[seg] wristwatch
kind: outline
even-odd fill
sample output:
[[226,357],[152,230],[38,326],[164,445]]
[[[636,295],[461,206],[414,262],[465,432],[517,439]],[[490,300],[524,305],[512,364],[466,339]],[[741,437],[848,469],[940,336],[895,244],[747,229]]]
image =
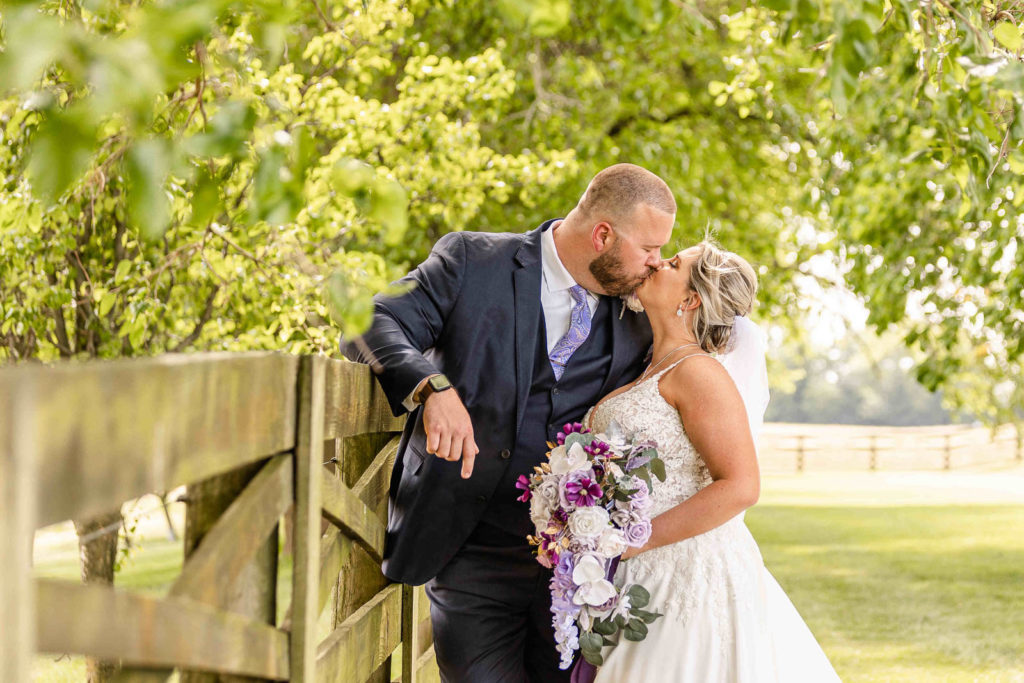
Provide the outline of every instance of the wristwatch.
[[445,375],[439,374],[430,377],[419,391],[413,397],[413,401],[419,405],[423,405],[428,397],[434,393],[443,391],[454,388],[453,386]]

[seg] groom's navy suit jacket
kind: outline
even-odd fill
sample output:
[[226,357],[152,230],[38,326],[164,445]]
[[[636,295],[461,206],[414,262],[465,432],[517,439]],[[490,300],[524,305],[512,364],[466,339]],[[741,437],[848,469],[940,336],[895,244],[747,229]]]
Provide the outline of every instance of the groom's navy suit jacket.
[[[538,352],[538,335],[543,335],[541,233],[555,221],[549,221],[526,234],[454,232],[440,239],[427,259],[400,281],[413,289],[397,297],[376,297],[373,326],[362,338],[366,346],[348,341],[341,348],[351,360],[369,362],[365,349],[370,349],[379,366],[378,378],[396,417],[406,411],[403,402],[426,376],[441,372],[453,383],[470,416],[479,450],[471,478],[461,479],[461,463],[444,461],[426,452],[422,412],[418,407],[407,422],[392,474],[389,521],[383,571],[390,579],[418,586],[436,576],[476,528],[506,471],[523,427],[523,418]],[[576,397],[584,407],[638,376],[651,345],[651,333],[646,316],[628,311],[618,320],[623,304],[618,298],[601,297],[612,314],[610,339],[611,357],[607,373],[596,396]]]

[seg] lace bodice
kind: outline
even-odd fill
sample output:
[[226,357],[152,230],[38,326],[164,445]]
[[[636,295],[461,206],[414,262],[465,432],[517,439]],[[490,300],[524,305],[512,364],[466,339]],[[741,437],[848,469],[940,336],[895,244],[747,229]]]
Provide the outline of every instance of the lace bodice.
[[652,497],[654,505],[652,518],[673,507],[712,482],[706,465],[694,448],[686,434],[678,412],[661,395],[659,385],[661,377],[685,359],[679,360],[625,391],[604,400],[587,413],[584,423],[594,432],[606,432],[613,418],[626,434],[633,438],[651,439],[657,443],[659,454],[666,464],[666,480],[656,484]]
[[[728,609],[727,605],[754,597],[753,586],[740,586],[752,577],[751,566],[762,566],[759,550],[745,525],[741,514],[704,534],[645,552],[621,564],[616,579],[616,583],[638,583],[650,587],[656,582],[670,584],[668,604],[650,606],[683,619],[700,604],[709,601],[722,610]],[[628,437],[653,439],[666,467],[666,480],[654,484],[652,519],[689,498],[713,482],[708,467],[688,438],[678,412],[660,395],[659,384],[661,377],[682,362],[683,358],[623,392],[603,400],[588,413],[584,422],[595,432],[606,432],[612,420],[616,421]]]

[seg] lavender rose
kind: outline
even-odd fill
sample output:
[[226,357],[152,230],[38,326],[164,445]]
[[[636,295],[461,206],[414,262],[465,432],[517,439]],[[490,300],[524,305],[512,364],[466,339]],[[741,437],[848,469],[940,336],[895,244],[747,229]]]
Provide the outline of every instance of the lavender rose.
[[636,522],[624,528],[625,538],[628,545],[639,548],[646,544],[650,537],[652,532],[652,526],[650,521],[644,519]]

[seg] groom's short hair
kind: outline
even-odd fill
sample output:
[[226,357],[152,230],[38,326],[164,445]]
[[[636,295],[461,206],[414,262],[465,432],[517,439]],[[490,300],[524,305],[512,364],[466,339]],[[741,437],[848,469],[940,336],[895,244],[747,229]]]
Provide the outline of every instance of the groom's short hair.
[[669,187],[659,176],[637,165],[626,163],[620,163],[604,169],[595,176],[579,201],[579,208],[584,215],[593,218],[621,218],[631,215],[638,204],[645,204],[663,213],[674,215],[677,209],[675,200]]

